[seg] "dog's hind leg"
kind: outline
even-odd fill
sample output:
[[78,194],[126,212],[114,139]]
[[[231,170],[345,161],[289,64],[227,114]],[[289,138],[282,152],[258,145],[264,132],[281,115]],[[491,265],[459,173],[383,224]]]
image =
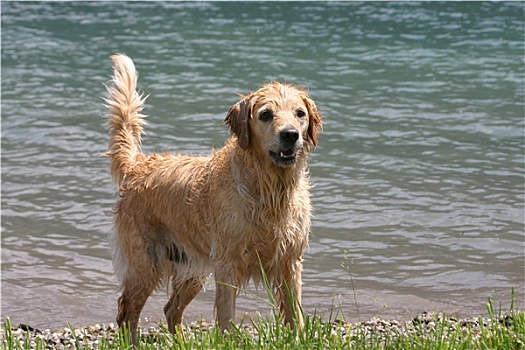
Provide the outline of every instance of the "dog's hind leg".
[[140,280],[138,283],[130,284],[124,284],[124,289],[122,294],[118,301],[118,307],[117,322],[120,328],[126,327],[131,333],[132,344],[136,346],[138,339],[137,331],[140,314],[148,298],[155,289],[155,284],[151,283],[147,283],[142,284]]
[[[137,330],[140,314],[148,298],[158,286],[161,278],[161,271],[158,265],[158,258],[155,254],[155,250],[152,247],[151,243],[143,238],[136,239],[127,239],[126,251],[134,253],[134,259],[127,259],[129,265],[124,270],[121,285],[123,291],[121,296],[118,300],[118,307],[117,322],[120,327],[126,326],[131,333],[132,343],[136,346],[138,341]],[[129,228],[127,237],[137,236],[131,234],[136,232]]]
[[203,288],[202,283],[198,278],[194,278],[181,282],[174,281],[173,290],[170,299],[164,307],[164,311],[168,325],[168,330],[173,333],[175,332],[175,326],[182,330],[182,324],[183,314],[185,309],[201,290]]

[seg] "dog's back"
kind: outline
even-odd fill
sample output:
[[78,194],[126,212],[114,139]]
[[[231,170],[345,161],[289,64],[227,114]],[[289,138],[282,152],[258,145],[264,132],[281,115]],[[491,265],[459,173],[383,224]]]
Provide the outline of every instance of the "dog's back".
[[[144,155],[140,149],[145,116],[141,112],[144,107],[145,98],[137,90],[138,75],[131,59],[124,55],[113,55],[112,59],[114,63],[114,72],[112,83],[108,88],[109,95],[105,100],[109,113],[108,123],[110,131],[109,149],[106,153],[110,160],[111,175],[122,193],[115,209],[116,230],[112,238],[115,259],[114,264],[119,280],[123,281],[133,260],[126,258],[123,249],[129,249],[131,254],[138,256],[146,252],[156,264],[155,269],[169,276],[172,270],[171,263],[175,262],[190,265],[191,261],[197,261],[200,269],[187,270],[193,273],[202,273],[202,257],[190,258],[183,249],[184,245],[191,247],[189,251],[209,255],[209,243],[201,239],[187,242],[178,242],[176,232],[197,231],[201,221],[198,213],[190,208],[199,199],[194,196],[200,191],[195,191],[195,187],[201,187],[206,180],[206,170],[210,157],[196,157],[180,155],[160,154]],[[148,252],[141,251],[137,245],[141,238],[147,243],[139,245]],[[127,248],[128,242],[133,242],[135,246]],[[168,210],[177,206],[176,212]]]

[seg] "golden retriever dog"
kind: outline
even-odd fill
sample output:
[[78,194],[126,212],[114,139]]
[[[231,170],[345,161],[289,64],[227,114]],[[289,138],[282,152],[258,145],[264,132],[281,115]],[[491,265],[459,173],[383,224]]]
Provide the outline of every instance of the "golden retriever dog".
[[180,326],[185,308],[199,292],[212,271],[216,285],[215,311],[218,324],[222,330],[228,329],[235,316],[235,304],[238,293],[252,279],[256,284],[267,278],[285,322],[292,327],[302,327],[301,292],[302,254],[308,242],[311,210],[309,175],[307,167],[307,156],[316,145],[322,118],[314,102],[304,90],[285,83],[271,82],[250,93],[230,108],[224,121],[232,133],[224,147],[207,156],[173,155],[168,153],[147,155],[141,152],[141,137],[145,120],[141,113],[146,98],[136,90],[138,75],[131,59],[123,54],[113,55],[114,71],[105,102],[109,110],[108,122],[110,135],[108,152],[111,174],[120,191],[120,197],[114,209],[115,229],[110,238],[114,267],[119,278],[122,293],[118,301],[118,326],[127,325],[131,332],[133,344],[137,344],[137,330],[140,313],[151,293],[168,283],[172,294],[164,308],[169,330],[173,332]]

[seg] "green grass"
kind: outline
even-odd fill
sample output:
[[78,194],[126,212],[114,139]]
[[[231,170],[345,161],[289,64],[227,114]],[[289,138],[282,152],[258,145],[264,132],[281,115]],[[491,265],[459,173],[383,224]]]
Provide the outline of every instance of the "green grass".
[[[305,328],[301,331],[291,330],[281,322],[276,322],[272,319],[260,319],[248,325],[251,331],[247,331],[243,325],[236,325],[231,333],[223,334],[215,327],[187,332],[185,341],[178,335],[171,334],[164,329],[156,335],[143,337],[137,349],[375,349],[440,349],[507,349],[516,350],[525,349],[525,313],[514,309],[513,303],[506,313],[495,309],[491,298],[488,304],[488,317],[470,320],[475,324],[452,324],[449,318],[437,313],[431,327],[424,323],[415,322],[413,328],[405,334],[394,332],[381,332],[379,328],[371,327],[367,330],[351,324],[337,324],[322,321],[320,317],[305,315]],[[4,334],[1,340],[2,349],[47,349],[45,341],[36,339],[31,346],[29,334],[21,339],[14,335],[9,318],[4,321]],[[99,338],[98,349],[131,349],[129,333],[120,329],[113,337]],[[91,349],[84,341],[73,337],[74,349]],[[75,334],[72,327],[71,332]]]

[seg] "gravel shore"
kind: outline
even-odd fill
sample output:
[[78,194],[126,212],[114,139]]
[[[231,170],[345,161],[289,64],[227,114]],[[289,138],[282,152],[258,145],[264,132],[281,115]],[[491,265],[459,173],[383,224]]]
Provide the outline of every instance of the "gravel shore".
[[[442,327],[446,334],[447,330],[455,331],[459,328],[463,331],[468,331],[475,335],[480,333],[481,327],[492,328],[494,320],[482,317],[461,319],[440,313],[424,312],[413,319],[408,321],[388,320],[377,318],[373,318],[368,321],[353,323],[347,323],[338,320],[331,322],[333,332],[339,334],[343,337],[352,337],[356,335],[391,337],[416,333],[422,334],[429,333],[437,327]],[[21,345],[30,344],[31,349],[36,348],[37,342],[44,343],[47,349],[75,349],[78,343],[89,348],[97,349],[102,338],[111,343],[118,332],[117,326],[113,323],[97,325],[76,328],[46,329],[40,330],[24,324],[10,327],[13,336]],[[143,340],[147,339],[151,342],[163,337],[163,326],[141,328],[141,336]],[[208,331],[214,326],[205,322],[192,322],[187,325],[186,332],[195,333]],[[510,323],[513,316],[501,316],[498,322],[502,324]],[[5,346],[6,334],[6,329],[2,328],[0,332],[0,343]],[[256,329],[247,326],[244,330],[257,338]]]

